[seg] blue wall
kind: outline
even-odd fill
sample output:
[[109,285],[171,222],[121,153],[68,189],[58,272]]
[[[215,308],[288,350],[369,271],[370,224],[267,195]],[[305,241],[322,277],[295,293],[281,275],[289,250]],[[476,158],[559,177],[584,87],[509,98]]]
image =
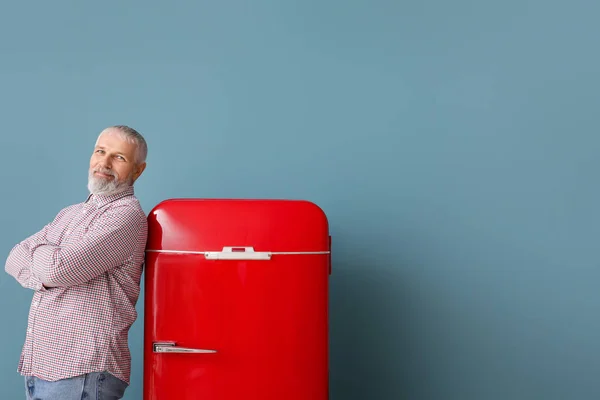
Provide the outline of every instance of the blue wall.
[[[598,3],[580,0],[437,1],[273,1],[167,2],[166,1],[7,3],[0,10],[0,100],[2,120],[0,172],[4,187],[0,201],[0,253],[6,255],[12,246],[50,220],[61,207],[85,199],[87,162],[97,133],[108,124],[129,123],[146,135],[150,147],[149,166],[136,187],[145,211],[169,197],[252,197],[305,198],[320,204],[330,218],[335,253],[331,289],[331,393],[334,400],[375,399],[414,399],[423,400],[588,399],[600,397],[600,278],[598,243],[600,236],[599,135],[598,118],[600,83]],[[0,274],[1,398],[22,398],[22,382],[15,371],[24,335],[30,292],[20,288],[7,274]],[[132,329],[133,382],[126,399],[141,399],[142,319]]]

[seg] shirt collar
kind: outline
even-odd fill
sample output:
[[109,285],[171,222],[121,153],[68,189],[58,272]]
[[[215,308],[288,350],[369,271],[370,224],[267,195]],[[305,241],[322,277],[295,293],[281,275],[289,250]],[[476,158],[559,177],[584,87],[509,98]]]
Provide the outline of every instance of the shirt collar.
[[90,194],[85,202],[87,204],[93,204],[97,206],[97,207],[101,207],[107,204],[127,196],[131,196],[134,195],[134,189],[132,185],[122,191],[115,194],[108,195],[98,194]]

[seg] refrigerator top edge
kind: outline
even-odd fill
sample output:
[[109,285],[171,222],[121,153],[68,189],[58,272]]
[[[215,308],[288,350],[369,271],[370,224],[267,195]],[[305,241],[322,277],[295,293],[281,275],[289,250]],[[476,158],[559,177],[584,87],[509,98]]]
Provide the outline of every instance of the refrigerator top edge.
[[181,253],[208,252],[218,252],[227,248],[250,248],[257,252],[281,252],[316,253],[329,251],[329,229],[327,217],[321,208],[312,202],[304,200],[252,199],[219,199],[189,198],[187,199],[171,199],[163,201],[154,207],[148,216],[149,232],[146,250],[153,252],[177,252]]

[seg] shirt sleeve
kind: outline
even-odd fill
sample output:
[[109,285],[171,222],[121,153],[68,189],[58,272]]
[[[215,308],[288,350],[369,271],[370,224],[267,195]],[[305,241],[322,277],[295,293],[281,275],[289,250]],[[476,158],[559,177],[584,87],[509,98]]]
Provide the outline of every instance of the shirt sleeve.
[[43,229],[22,241],[13,247],[8,256],[5,265],[5,271],[16,279],[21,286],[31,289],[44,291],[45,289],[39,279],[31,273],[31,268],[33,264],[33,253],[38,247],[47,243],[47,233],[57,219],[46,225]]
[[64,246],[45,244],[38,246],[33,253],[32,273],[38,280],[50,286],[65,287],[81,284],[89,281],[112,269],[117,268],[136,255],[137,251],[140,247],[144,250],[147,231],[147,224],[145,216],[133,207],[126,205],[108,209],[91,225],[88,231],[80,241]]

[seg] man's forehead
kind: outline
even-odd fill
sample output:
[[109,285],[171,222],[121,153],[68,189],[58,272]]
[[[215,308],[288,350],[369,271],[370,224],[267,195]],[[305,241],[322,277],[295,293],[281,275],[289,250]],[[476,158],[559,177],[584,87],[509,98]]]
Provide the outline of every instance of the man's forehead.
[[108,129],[100,133],[97,139],[96,143],[96,147],[117,146],[126,148],[135,147],[135,145],[129,141],[122,137],[121,133],[115,129]]

